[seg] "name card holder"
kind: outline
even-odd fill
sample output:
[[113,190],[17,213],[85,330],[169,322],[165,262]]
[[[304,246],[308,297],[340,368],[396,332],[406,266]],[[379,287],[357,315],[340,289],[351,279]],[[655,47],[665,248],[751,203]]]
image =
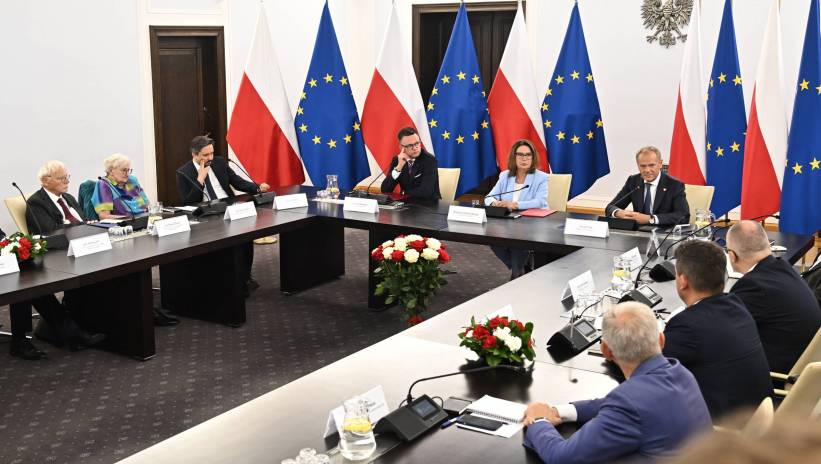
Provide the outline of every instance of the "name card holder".
[[567,309],[571,309],[575,303],[581,295],[589,295],[595,293],[595,284],[592,272],[589,270],[569,280],[564,288],[561,298],[562,305]]
[[168,219],[158,220],[154,222],[154,229],[158,237],[162,237],[179,233],[190,231],[190,226],[188,218],[186,215],[178,215]]
[[454,221],[481,224],[487,222],[487,217],[486,210],[482,208],[465,207],[453,205],[449,207],[447,221]]
[[227,207],[223,219],[231,221],[257,216],[256,205],[252,200],[248,202],[236,203]]
[[606,222],[601,222],[597,221],[567,218],[565,224],[564,231],[565,235],[571,235],[586,236],[598,238],[607,238],[609,235],[609,224]]
[[0,256],[0,275],[15,273],[20,271],[16,255],[14,254],[8,254],[10,255]]
[[282,210],[295,208],[302,207],[308,207],[307,195],[303,193],[298,194],[281,195],[274,198],[274,208],[277,210]]
[[378,201],[374,199],[351,197],[345,197],[343,205],[343,211],[347,211],[367,213],[379,213]]
[[69,242],[67,256],[73,256],[77,258],[105,251],[112,250],[112,245],[108,233],[104,232],[99,234],[74,239]]
[[638,269],[643,263],[642,257],[637,246],[619,256],[621,257],[629,262],[629,269],[632,271]]

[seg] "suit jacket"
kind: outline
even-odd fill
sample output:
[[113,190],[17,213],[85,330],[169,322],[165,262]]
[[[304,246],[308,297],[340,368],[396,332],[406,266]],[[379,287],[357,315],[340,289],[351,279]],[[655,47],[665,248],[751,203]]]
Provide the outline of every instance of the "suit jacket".
[[[662,172],[653,202],[653,215],[657,216],[659,225],[669,225],[687,223],[690,217],[685,191],[684,184],[677,179]],[[610,217],[616,209],[624,209],[632,203],[634,211],[642,211],[644,207],[644,181],[639,173],[629,177],[621,190],[606,207],[606,215]]]
[[[66,227],[63,221],[62,211],[54,204],[43,187],[29,197],[27,202],[26,219],[27,224],[30,234],[35,235],[48,235],[54,231]],[[83,210],[75,198],[68,193],[64,193],[62,196],[69,207],[73,208],[80,216],[78,219],[85,221],[86,219],[83,215]]]
[[666,342],[663,351],[666,356],[674,357],[692,372],[696,379],[713,418],[729,413],[740,407],[757,407],[761,400],[773,393],[766,356],[760,341],[755,323],[739,297],[733,294],[719,294],[704,299],[680,312],[669,320],[665,329]]
[[769,255],[762,260],[749,272],[736,282],[730,291],[741,299],[755,321],[762,344],[771,370],[777,372],[788,373],[821,326],[821,310],[815,297],[806,283],[787,261]]
[[[518,201],[519,209],[542,208],[548,207],[547,200],[548,175],[542,171],[538,170],[526,175],[524,184],[530,186],[520,191]],[[506,170],[500,173],[498,181],[485,199],[485,203],[489,205],[495,200],[511,201],[513,197],[513,193],[502,193],[515,190],[515,185],[516,179],[515,175],[511,177],[509,171]]]
[[[234,196],[231,186],[240,191],[248,193],[259,193],[258,185],[239,176],[233,171],[224,158],[217,156],[212,159],[211,169],[214,173],[221,187],[225,191],[229,198]],[[188,161],[184,165],[180,167],[176,173],[178,191],[183,205],[192,205],[201,203],[203,200],[203,191],[207,191],[205,184],[201,184],[199,189],[196,188],[197,180],[197,170],[192,162]],[[187,178],[183,178],[183,172]]]
[[603,399],[575,402],[578,420],[585,424],[566,441],[549,422],[539,422],[527,427],[524,445],[535,450],[545,463],[576,463],[609,462],[626,459],[651,461],[655,457],[668,455],[694,433],[711,426],[709,413],[693,375],[676,360],[657,355],[641,363],[628,379],[613,390]]
[[402,192],[412,198],[427,200],[435,200],[441,198],[439,187],[438,170],[438,164],[434,156],[423,150],[414,162],[413,171],[413,176],[408,174],[408,164],[406,163],[397,179],[393,179],[392,172],[398,163],[398,156],[394,156],[390,164],[390,168],[381,185],[381,191],[385,193],[393,192],[397,184],[400,185]]

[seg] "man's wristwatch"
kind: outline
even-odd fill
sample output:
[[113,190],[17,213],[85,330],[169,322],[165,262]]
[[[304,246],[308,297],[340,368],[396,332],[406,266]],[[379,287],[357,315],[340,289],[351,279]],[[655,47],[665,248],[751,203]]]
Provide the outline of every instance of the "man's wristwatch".
[[538,422],[549,422],[549,421],[546,417],[542,416],[543,417],[536,417],[533,421],[534,424]]

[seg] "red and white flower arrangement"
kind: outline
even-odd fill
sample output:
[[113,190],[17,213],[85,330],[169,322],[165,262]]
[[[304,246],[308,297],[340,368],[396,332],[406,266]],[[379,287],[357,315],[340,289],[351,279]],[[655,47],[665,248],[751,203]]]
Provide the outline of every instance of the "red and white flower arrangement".
[[402,235],[383,243],[371,252],[371,258],[380,264],[374,272],[379,279],[374,295],[386,295],[386,305],[397,301],[401,307],[403,318],[412,326],[425,320],[421,314],[427,309],[429,297],[435,293],[445,282],[439,266],[450,261],[446,245],[435,238],[424,237],[416,234]]
[[494,317],[483,323],[477,324],[472,316],[469,327],[464,327],[464,331],[458,334],[461,341],[460,346],[464,346],[475,352],[491,366],[497,365],[503,361],[514,363],[522,363],[526,359],[532,361],[535,356],[532,335],[534,326],[532,322],[524,324],[517,320],[512,320],[507,317]]
[[15,255],[18,262],[22,262],[42,256],[47,250],[47,245],[46,241],[41,239],[39,235],[32,236],[18,232],[7,237],[0,241],[0,256]]

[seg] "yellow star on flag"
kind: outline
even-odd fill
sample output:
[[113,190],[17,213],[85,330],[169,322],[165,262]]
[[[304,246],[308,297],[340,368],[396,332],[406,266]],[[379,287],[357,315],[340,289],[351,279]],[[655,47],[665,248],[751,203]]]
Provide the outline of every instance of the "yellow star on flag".
[[723,73],[721,73],[718,77],[720,83],[725,83],[726,81],[726,75]]
[[809,81],[808,81],[805,79],[804,78],[800,84],[799,83],[801,91],[808,90],[809,86]]
[[737,74],[733,80],[734,85],[740,85],[742,82],[742,78],[738,75]]
[[587,82],[593,82],[593,77],[592,73],[588,73],[586,77]]
[[575,70],[571,73],[571,76],[573,80],[577,80],[579,77],[579,72]]
[[315,135],[312,140],[314,144],[320,144],[321,142],[321,138],[319,136]]
[[429,122],[430,129],[431,128],[437,127],[438,122],[434,119],[432,119]]
[[346,144],[349,143],[351,143],[352,137],[351,135],[347,134],[346,134],[343,138]]
[[562,84],[564,81],[564,77],[560,75],[559,75],[554,79],[557,84]]
[[354,130],[355,131],[359,131],[360,129],[360,124],[357,122],[355,122],[352,127]]
[[333,76],[329,74],[326,74],[323,79],[327,83],[331,83],[333,79]]
[[821,169],[821,161],[820,161],[814,157],[810,164],[812,167],[811,171],[812,170]]
[[331,149],[336,148],[336,146],[337,142],[333,139],[331,139],[327,144]]
[[712,88],[714,85],[714,79],[710,79],[709,86]]
[[710,151],[711,149],[711,143],[708,142],[707,145],[707,151]]
[[545,103],[543,103],[541,107],[542,111],[547,111],[549,109],[549,105]]
[[594,134],[592,130],[590,131],[586,134],[589,140],[594,138]]
[[481,124],[481,126],[483,129],[487,129],[489,127],[489,123],[485,120],[483,120]]
[[474,84],[478,84],[480,79],[478,75],[473,75],[472,78],[471,78]]
[[473,140],[478,140],[479,138],[479,133],[475,131],[471,134]]
[[314,79],[312,78],[309,82],[309,86],[312,87],[316,87],[317,83],[316,79]]
[[446,75],[444,75],[441,80],[444,84],[448,84],[450,81],[450,77]]
[[438,90],[435,86],[432,91],[432,96],[438,94]]
[[739,150],[740,145],[736,142],[734,141],[731,147],[732,152],[738,152]]
[[565,138],[565,133],[561,131],[557,134],[556,135],[558,140],[564,140]]
[[819,95],[821,95],[821,85],[820,85],[816,87],[816,91],[817,90]]
[[303,115],[304,113],[304,109],[302,107],[298,107],[297,110],[297,114],[299,115]]
[[794,172],[794,174],[801,174],[802,172],[802,165],[796,162],[794,166],[792,168]]
[[581,138],[574,134],[572,138],[571,139],[573,144],[578,144]]
[[464,137],[460,135],[459,134],[456,138],[457,143],[460,144],[464,143]]
[[442,134],[443,138],[443,139],[447,140],[450,139],[450,133],[447,131],[446,131]]
[[303,133],[307,132],[308,128],[308,126],[304,123],[299,126],[300,131]]
[[465,80],[466,74],[462,71],[460,71],[457,75],[458,79],[461,80]]
[[342,86],[344,86],[348,84],[348,82],[347,78],[343,76],[339,81]]
[[303,91],[302,90],[300,98],[301,100],[305,100],[307,97],[306,93],[307,92]]
[[548,96],[552,96],[552,90],[549,86],[548,88],[545,95]]
[[427,106],[427,110],[433,110],[435,106],[433,102],[429,102]]
[[546,128],[551,128],[552,124],[552,121],[548,120],[546,120],[545,119],[544,124]]
[[596,121],[596,127],[599,128],[603,127],[603,123],[601,119],[600,119]]
[[716,150],[717,157],[719,157],[723,156],[724,152],[723,148],[719,147]]

